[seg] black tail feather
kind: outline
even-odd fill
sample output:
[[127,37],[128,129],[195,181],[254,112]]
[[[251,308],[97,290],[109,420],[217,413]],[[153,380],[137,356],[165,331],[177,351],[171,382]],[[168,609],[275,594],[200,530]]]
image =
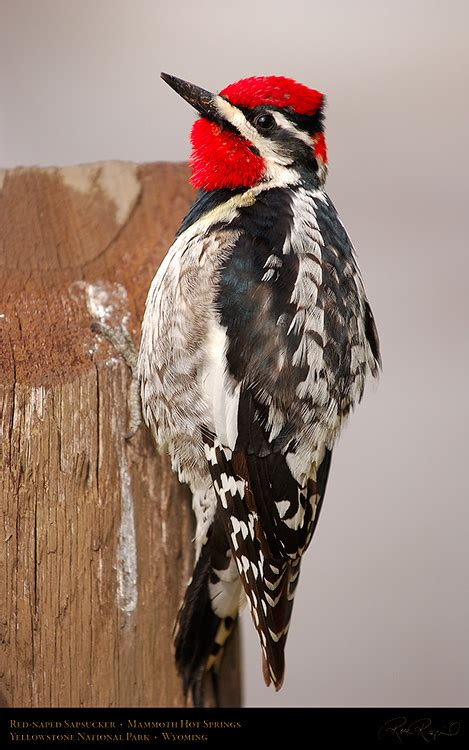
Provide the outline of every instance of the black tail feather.
[[204,707],[206,700],[206,689],[211,687],[215,706],[220,707],[220,696],[218,678],[218,669],[221,662],[225,642],[234,630],[235,620],[230,617],[220,618],[214,613],[209,592],[209,580],[213,570],[216,551],[212,548],[216,540],[213,531],[202,550],[189,585],[178,617],[175,640],[175,650],[176,664],[183,681],[183,689],[186,696],[190,693],[195,707]]
[[177,630],[175,641],[175,654],[177,667],[182,677],[184,693],[192,692],[195,704],[203,704],[203,680],[206,664],[213,645],[219,622],[211,607],[208,584],[211,566],[210,545],[210,539],[203,547],[185,596],[184,602],[178,617]]

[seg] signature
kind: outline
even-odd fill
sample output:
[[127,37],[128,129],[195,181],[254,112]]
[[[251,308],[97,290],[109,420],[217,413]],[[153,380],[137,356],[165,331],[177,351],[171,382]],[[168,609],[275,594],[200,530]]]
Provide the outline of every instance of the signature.
[[410,721],[406,716],[397,716],[386,721],[379,730],[377,738],[381,739],[387,736],[392,736],[401,744],[406,737],[420,737],[421,740],[429,743],[437,740],[441,737],[447,737],[456,736],[460,733],[461,725],[459,721],[454,721],[447,725],[439,728],[434,726],[431,718],[425,717]]

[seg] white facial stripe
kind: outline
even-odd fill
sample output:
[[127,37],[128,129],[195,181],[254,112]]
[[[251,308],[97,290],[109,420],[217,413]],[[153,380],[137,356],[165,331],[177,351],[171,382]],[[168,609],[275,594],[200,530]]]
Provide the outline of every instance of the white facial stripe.
[[[242,111],[218,95],[215,102],[221,116],[238,130],[238,132],[256,148],[268,167],[272,164],[279,166],[286,166],[292,163],[291,159],[281,154],[270,140],[262,136],[250,122],[246,118]],[[275,117],[277,113],[272,113]]]

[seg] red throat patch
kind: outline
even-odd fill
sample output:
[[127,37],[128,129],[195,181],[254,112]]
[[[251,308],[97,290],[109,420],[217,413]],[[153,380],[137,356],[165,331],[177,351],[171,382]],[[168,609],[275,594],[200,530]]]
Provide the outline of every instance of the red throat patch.
[[195,187],[207,190],[222,188],[252,187],[260,180],[264,167],[264,160],[250,149],[248,142],[232,131],[223,129],[218,125],[203,118],[196,121],[192,128],[191,135],[192,151],[190,159],[190,163],[192,170],[191,183]]

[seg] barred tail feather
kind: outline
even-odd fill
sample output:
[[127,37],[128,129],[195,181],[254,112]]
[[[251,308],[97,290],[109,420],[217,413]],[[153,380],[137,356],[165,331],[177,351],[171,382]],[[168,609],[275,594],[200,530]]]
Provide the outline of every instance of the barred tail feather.
[[285,667],[285,649],[295,592],[300,572],[301,556],[308,545],[317,523],[330,463],[330,452],[326,449],[319,471],[312,471],[312,476],[305,487],[301,487],[291,474],[284,456],[280,453],[259,457],[226,448],[216,439],[207,434],[205,438],[205,449],[215,492],[218,498],[218,519],[223,524],[246,596],[252,618],[258,634],[262,651],[264,680],[279,690],[283,682]]

